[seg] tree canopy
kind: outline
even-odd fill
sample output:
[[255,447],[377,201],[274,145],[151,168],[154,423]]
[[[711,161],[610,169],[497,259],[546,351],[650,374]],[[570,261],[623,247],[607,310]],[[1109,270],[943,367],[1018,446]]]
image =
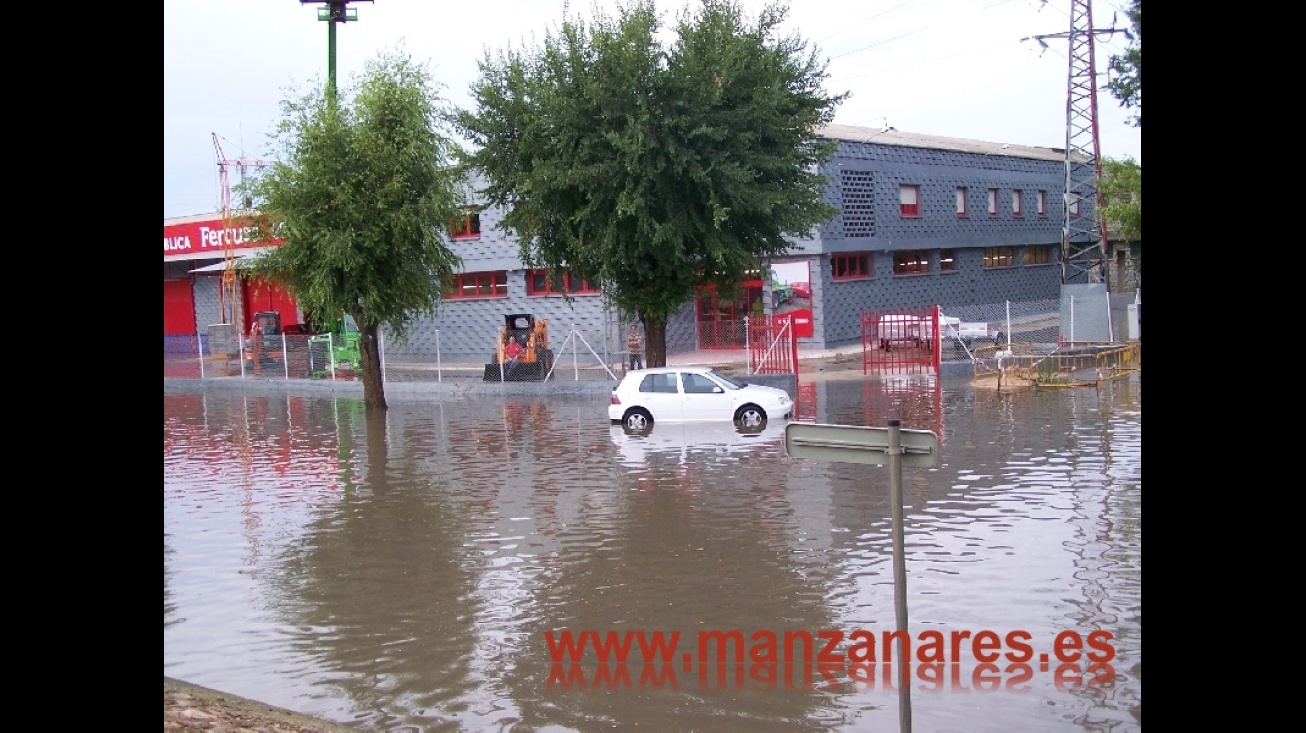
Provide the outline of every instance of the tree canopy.
[[1104,158],[1102,165],[1102,179],[1100,192],[1105,203],[1102,213],[1113,232],[1126,241],[1133,242],[1141,242],[1141,166],[1131,156],[1122,159]]
[[462,264],[446,244],[447,231],[461,204],[462,177],[452,164],[457,147],[442,129],[445,114],[428,71],[399,52],[385,52],[369,63],[352,88],[334,97],[325,87],[282,102],[283,117],[272,136],[277,161],[249,187],[258,216],[254,224],[263,238],[281,237],[282,245],[254,261],[253,273],[283,284],[294,294],[310,322],[331,324],[342,312],[351,315],[359,327],[365,402],[369,408],[385,407],[376,337],[382,325],[399,340],[416,318],[433,315],[445,281]]
[[791,248],[789,237],[806,235],[837,212],[823,198],[826,179],[819,166],[833,151],[833,143],[813,139],[815,128],[830,121],[843,97],[824,94],[825,65],[803,39],[778,33],[788,11],[782,4],[769,5],[751,20],[733,0],[705,0],[680,12],[669,37],[651,0],[634,0],[609,17],[598,11],[591,21],[568,17],[538,45],[486,54],[472,90],[477,109],[460,113],[457,125],[476,146],[468,162],[485,174],[487,200],[507,210],[502,226],[517,237],[528,266],[571,271],[601,285],[615,304],[645,322],[648,366],[665,364],[665,322],[706,283],[731,291],[750,270]]
[[1111,79],[1108,83],[1108,88],[1124,107],[1136,109],[1138,113],[1130,120],[1134,126],[1141,127],[1141,0],[1133,0],[1128,14],[1133,26],[1132,41],[1125,53],[1113,56],[1110,60]]

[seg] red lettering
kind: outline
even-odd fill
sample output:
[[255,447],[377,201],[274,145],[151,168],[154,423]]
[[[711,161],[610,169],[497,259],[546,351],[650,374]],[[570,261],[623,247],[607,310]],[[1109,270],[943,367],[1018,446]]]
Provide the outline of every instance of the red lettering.
[[844,660],[844,655],[836,650],[837,645],[842,641],[843,633],[839,631],[822,631],[818,633],[818,637],[827,642],[818,655],[818,664],[841,664]]
[[[784,643],[786,654],[785,661],[791,664],[798,661],[809,662],[813,659],[813,655],[814,641],[810,633],[805,631],[784,631]],[[798,640],[804,641],[804,651],[801,657],[795,656],[794,642]]]
[[900,650],[902,658],[911,659],[911,641],[909,633],[905,631],[899,631],[887,632],[883,632],[883,641],[885,662],[889,662],[893,661],[893,646],[891,642],[895,640],[901,642]]
[[[1081,656],[1078,650],[1082,648],[1082,638],[1074,631],[1067,630],[1062,632],[1057,635],[1054,641],[1054,653],[1057,659],[1064,663],[1069,663],[1076,662]],[[1074,654],[1064,654],[1065,650],[1071,650]]]
[[875,638],[872,632],[857,630],[848,635],[850,640],[860,642],[850,647],[847,654],[850,661],[864,663],[868,662],[873,663],[877,661],[875,651]]
[[982,663],[975,668],[972,674],[972,686],[979,692],[993,692],[999,690],[1003,684],[999,668],[995,664],[987,663]]
[[759,683],[761,687],[756,684],[751,688],[758,691],[770,691],[776,688],[778,676],[778,665],[773,663],[768,664],[755,664],[750,667],[749,676],[755,683]]
[[770,631],[757,631],[751,635],[750,640],[755,642],[760,641],[764,643],[757,643],[750,647],[749,652],[750,660],[756,664],[775,664],[779,663],[778,650],[778,641],[775,633]]
[[734,641],[735,660],[738,664],[743,662],[745,652],[743,634],[737,630],[727,632],[717,631],[698,632],[698,657],[700,666],[709,660],[708,649],[709,642],[716,641],[716,662],[723,665],[726,661],[727,642]]
[[848,674],[851,680],[855,683],[859,682],[866,683],[866,689],[874,689],[875,684],[874,673],[874,664],[860,663],[854,663],[849,666],[848,670]]
[[1103,630],[1098,630],[1089,634],[1087,638],[1087,645],[1097,652],[1088,652],[1087,655],[1090,660],[1096,662],[1109,662],[1113,660],[1116,654],[1114,646],[1109,643],[1114,637],[1111,632]]
[[1087,673],[1095,675],[1087,681],[1087,685],[1094,688],[1103,686],[1111,682],[1115,677],[1115,672],[1113,666],[1109,664],[1102,662],[1090,664],[1087,669]]
[[1031,688],[1027,685],[1020,687],[1016,686],[1029,682],[1032,678],[1033,674],[1033,670],[1030,665],[1022,663],[1009,665],[1006,669],[1006,673],[1013,676],[1007,682],[1006,686],[1009,691],[1022,692],[1028,691]]
[[620,687],[631,689],[632,685],[628,667],[623,661],[610,668],[606,663],[600,663],[594,677],[592,687],[596,689],[608,688],[613,689]]
[[1029,644],[1023,643],[1032,639],[1032,635],[1029,632],[1020,630],[1013,630],[1006,635],[1006,646],[1014,650],[1005,654],[1007,660],[1013,662],[1021,663],[1030,661],[1033,657],[1034,652],[1032,648]]
[[645,688],[651,685],[657,689],[662,689],[679,690],[673,665],[667,664],[660,665],[645,663],[642,669],[639,680],[639,688]]
[[564,671],[563,665],[559,663],[554,663],[551,668],[550,674],[546,684],[547,689],[553,689],[555,684],[561,683],[564,690],[570,690],[574,686],[582,690],[586,689],[586,683],[581,666],[573,663]]
[[589,634],[599,662],[605,665],[611,657],[615,656],[614,662],[623,665],[627,662],[634,634],[627,631],[624,636],[615,631],[609,631],[604,635],[604,639],[601,643],[597,631],[584,632]]
[[546,630],[545,635],[551,660],[556,664],[564,661],[564,657],[569,657],[571,662],[578,663],[583,655],[586,635],[582,634],[578,644],[569,630],[562,630],[556,642],[553,630]]
[[923,663],[946,662],[946,655],[945,640],[942,632],[934,630],[926,630],[919,635],[919,641],[923,643],[916,651],[917,660]]
[[951,658],[953,662],[960,662],[962,657],[961,648],[961,642],[971,635],[969,631],[952,631],[950,635],[951,637]]
[[1001,641],[997,634],[992,631],[985,630],[977,633],[972,643],[972,656],[981,663],[993,663],[1001,656],[997,651],[989,651],[1002,648]]
[[917,688],[925,692],[938,692],[944,690],[946,686],[944,682],[944,671],[945,665],[940,663],[921,664],[917,668],[916,678],[926,684]]
[[637,639],[643,661],[648,662],[657,660],[667,664],[673,660],[675,651],[679,641],[680,631],[675,631],[670,634],[669,641],[662,631],[656,631],[651,633],[651,642],[647,643],[648,639],[642,631],[637,634]]
[[1058,689],[1065,691],[1073,690],[1081,686],[1082,682],[1079,667],[1074,664],[1067,663],[1059,665],[1054,673],[1054,683]]
[[817,669],[822,678],[832,687],[842,683],[836,676],[844,670],[842,664],[836,663],[818,663]]

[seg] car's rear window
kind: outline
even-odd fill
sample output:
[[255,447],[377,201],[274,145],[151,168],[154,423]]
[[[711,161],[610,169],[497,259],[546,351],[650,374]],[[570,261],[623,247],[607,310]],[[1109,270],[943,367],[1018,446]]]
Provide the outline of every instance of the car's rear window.
[[655,373],[646,375],[641,382],[639,391],[645,393],[678,393],[678,387],[675,373]]

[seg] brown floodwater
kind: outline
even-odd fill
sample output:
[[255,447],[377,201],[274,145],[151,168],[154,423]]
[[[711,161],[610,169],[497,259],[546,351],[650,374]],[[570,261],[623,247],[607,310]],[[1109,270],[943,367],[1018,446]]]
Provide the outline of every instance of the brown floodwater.
[[[772,423],[760,435],[741,435],[731,426],[655,426],[650,436],[632,436],[606,422],[606,397],[392,399],[384,418],[368,421],[359,399],[189,391],[165,387],[164,674],[371,731],[684,731],[899,730],[898,665],[883,662],[895,622],[888,469],[793,459],[785,454],[783,425]],[[818,422],[882,426],[890,419],[940,435],[939,467],[903,470],[913,731],[1127,731],[1141,728],[1141,375],[1090,388],[999,393],[930,378],[803,383],[799,413]],[[633,642],[624,663],[584,646],[576,663],[553,644],[587,633]],[[714,632],[736,631],[743,657],[716,664]],[[679,641],[667,659],[639,647],[657,632]],[[707,641],[707,664],[699,664],[699,641]]]

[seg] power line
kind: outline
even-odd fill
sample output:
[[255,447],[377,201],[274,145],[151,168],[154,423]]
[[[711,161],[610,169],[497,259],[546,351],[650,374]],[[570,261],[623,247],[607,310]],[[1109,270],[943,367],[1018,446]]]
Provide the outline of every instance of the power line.
[[831,38],[884,15],[911,3],[916,2],[916,0],[905,0],[905,1],[863,20],[844,27],[844,28],[816,41],[819,44]]

